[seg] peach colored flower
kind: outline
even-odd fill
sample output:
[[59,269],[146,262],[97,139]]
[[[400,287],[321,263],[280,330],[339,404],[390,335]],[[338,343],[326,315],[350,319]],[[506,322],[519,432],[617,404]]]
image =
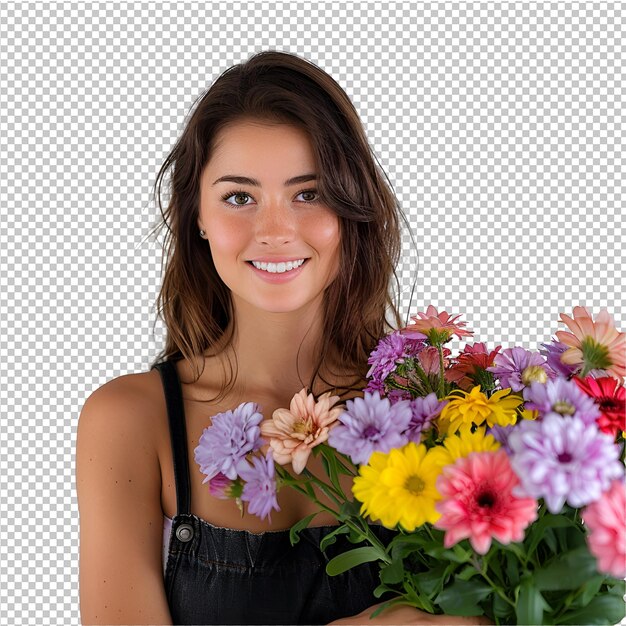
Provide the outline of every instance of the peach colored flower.
[[583,371],[580,375],[583,379],[591,370],[598,369],[605,370],[608,374],[622,381],[626,373],[626,334],[617,330],[612,318],[606,309],[602,309],[594,322],[588,310],[581,306],[575,306],[573,319],[561,312],[560,318],[567,325],[571,332],[563,331],[556,331],[558,339],[569,347],[561,356],[561,361],[568,365],[583,365]]
[[345,410],[343,405],[334,406],[339,400],[339,396],[332,396],[330,392],[322,394],[316,402],[313,394],[307,394],[305,389],[303,389],[292,398],[289,409],[281,408],[275,410],[271,419],[265,420],[260,425],[262,437],[268,439],[276,463],[283,465],[291,462],[295,474],[300,474],[305,467],[312,448],[326,441],[330,430],[339,423],[336,418]]
[[452,317],[443,310],[440,314],[433,305],[429,305],[427,309],[426,313],[418,312],[419,317],[411,317],[413,323],[404,328],[401,332],[410,334],[416,332],[418,332],[426,335],[432,345],[441,345],[450,339],[454,333],[460,338],[473,335],[472,331],[464,330],[462,327],[466,326],[466,322],[456,322],[460,315]]

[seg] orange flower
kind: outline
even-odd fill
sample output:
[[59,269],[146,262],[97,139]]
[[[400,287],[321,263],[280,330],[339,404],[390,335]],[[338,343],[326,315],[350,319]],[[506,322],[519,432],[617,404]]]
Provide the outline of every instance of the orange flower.
[[440,314],[433,305],[429,305],[427,309],[426,313],[418,312],[419,317],[411,317],[414,323],[409,325],[401,331],[404,333],[411,333],[415,331],[425,334],[432,345],[441,345],[449,340],[454,333],[460,338],[464,336],[471,336],[474,332],[462,329],[466,326],[466,322],[456,322],[460,315],[452,317],[443,310]]
[[591,370],[598,369],[605,370],[608,374],[622,381],[626,373],[626,334],[617,330],[613,320],[606,309],[602,309],[594,323],[587,308],[580,306],[575,306],[573,319],[561,312],[560,319],[567,325],[572,332],[562,331],[556,331],[558,340],[570,347],[561,356],[561,360],[564,364],[573,365],[583,365],[583,371],[579,374],[583,379]]
[[272,449],[274,461],[281,465],[291,462],[295,474],[300,474],[305,467],[312,448],[326,441],[331,428],[338,424],[337,418],[345,410],[343,405],[334,406],[339,400],[339,396],[331,396],[330,392],[322,394],[316,402],[312,393],[307,396],[306,389],[302,389],[291,401],[289,409],[280,408],[274,411],[272,419],[265,420],[260,424],[262,436],[269,440],[269,444]]

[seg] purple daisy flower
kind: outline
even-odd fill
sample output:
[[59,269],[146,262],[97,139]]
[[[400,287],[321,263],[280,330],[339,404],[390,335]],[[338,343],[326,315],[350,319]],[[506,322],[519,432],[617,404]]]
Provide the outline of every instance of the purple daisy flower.
[[366,464],[374,451],[387,452],[393,448],[400,447],[408,443],[408,439],[404,432],[407,428],[411,420],[412,412],[409,401],[400,401],[393,405],[387,398],[381,398],[379,392],[365,393],[364,397],[346,401],[346,409],[338,418],[339,424],[329,432],[328,444],[340,452],[349,455],[355,464]]
[[376,378],[368,381],[368,384],[363,391],[372,393],[375,391],[379,392],[380,395],[383,395],[385,392],[385,386],[382,380]]
[[525,409],[540,411],[543,420],[547,415],[555,414],[559,417],[569,416],[578,418],[587,424],[595,424],[600,415],[600,411],[593,399],[585,394],[573,380],[567,380],[561,377],[549,381],[545,384],[534,382],[522,392],[525,402]]
[[491,434],[497,442],[498,441],[509,456],[513,453],[508,442],[509,436],[514,432],[515,428],[514,426],[502,426],[497,424],[493,424],[495,425],[487,428],[486,435]]
[[431,428],[433,420],[440,414],[442,409],[450,401],[446,400],[440,401],[437,397],[436,393],[432,392],[426,396],[413,399],[410,403],[412,414],[411,420],[407,429],[404,434],[408,436],[408,440],[419,444],[421,440],[421,433]]
[[391,389],[386,395],[392,405],[394,405],[401,401],[408,401],[412,400],[412,395],[408,390],[402,389]]
[[575,373],[579,366],[565,364],[561,362],[561,355],[570,347],[565,344],[555,339],[550,343],[539,344],[546,349],[538,352],[545,357],[548,365],[556,374],[569,378]]
[[263,416],[260,412],[258,404],[250,402],[240,404],[237,408],[212,416],[212,424],[204,430],[194,451],[194,457],[199,466],[202,473],[206,474],[205,482],[209,481],[220,472],[233,481],[237,476],[236,467],[239,461],[249,453],[259,449],[263,443],[261,436],[260,426]]
[[540,421],[524,420],[514,428],[508,439],[512,452],[510,462],[521,482],[516,495],[543,498],[550,513],[559,513],[565,502],[577,508],[596,501],[609,486],[612,480],[622,476],[623,469],[619,459],[619,450],[610,436],[599,431],[595,424],[586,424],[578,417],[562,417],[552,413]]
[[366,376],[375,380],[383,381],[396,367],[400,363],[407,357],[416,355],[424,344],[424,339],[417,339],[405,336],[399,331],[394,331],[381,339],[376,347],[369,356],[368,362],[371,366]]
[[245,482],[240,500],[248,502],[248,511],[263,519],[268,518],[271,524],[271,509],[281,511],[277,501],[277,488],[272,450],[268,449],[265,457],[253,456],[251,465],[244,459],[240,460],[237,466],[237,471],[239,475]]
[[555,374],[548,366],[544,358],[539,353],[528,351],[519,347],[505,349],[494,357],[494,365],[485,369],[499,379],[502,388],[511,388],[513,392],[520,391],[533,381],[546,382],[548,378],[553,378]]

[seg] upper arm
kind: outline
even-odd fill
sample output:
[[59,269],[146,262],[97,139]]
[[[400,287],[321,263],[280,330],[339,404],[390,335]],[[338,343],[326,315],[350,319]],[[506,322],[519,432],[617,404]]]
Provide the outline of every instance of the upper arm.
[[161,483],[160,470],[148,403],[130,374],[112,380],[96,390],[86,400],[79,418],[76,449],[76,480],[80,522],[80,551],[79,574],[81,619],[83,624],[105,623],[110,624],[172,624],[165,595],[161,554],[163,523],[160,493]]

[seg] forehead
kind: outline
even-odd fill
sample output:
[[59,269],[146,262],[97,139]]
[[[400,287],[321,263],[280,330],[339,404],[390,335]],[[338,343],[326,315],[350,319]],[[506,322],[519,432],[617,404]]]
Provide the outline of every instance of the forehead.
[[283,123],[272,123],[260,121],[248,120],[233,123],[226,126],[217,133],[211,157],[206,168],[253,167],[257,168],[266,165],[278,165],[298,168],[304,166],[313,167],[315,163],[313,148],[310,138],[304,130],[296,126]]

